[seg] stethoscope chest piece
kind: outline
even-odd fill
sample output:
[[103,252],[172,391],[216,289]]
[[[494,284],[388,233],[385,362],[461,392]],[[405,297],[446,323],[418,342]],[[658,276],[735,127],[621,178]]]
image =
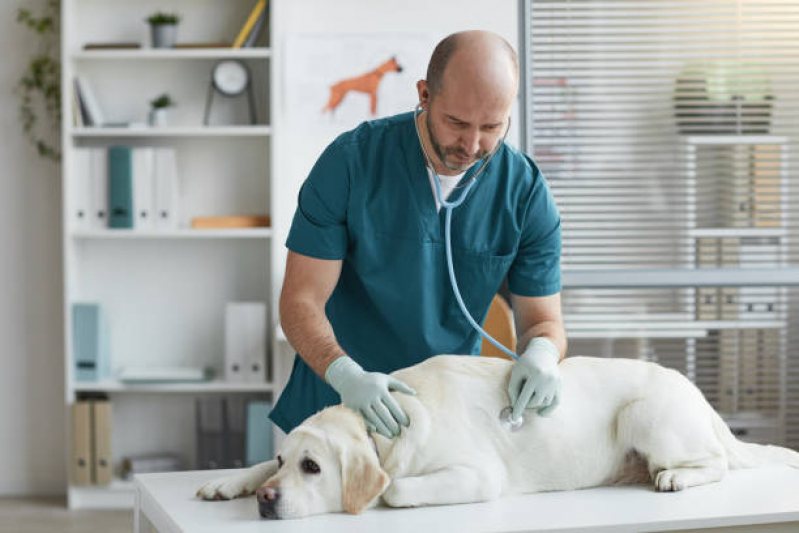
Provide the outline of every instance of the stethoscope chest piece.
[[523,427],[524,423],[524,415],[519,416],[519,418],[515,420],[512,417],[512,407],[508,406],[501,411],[499,415],[500,422],[505,428],[513,432],[517,431]]

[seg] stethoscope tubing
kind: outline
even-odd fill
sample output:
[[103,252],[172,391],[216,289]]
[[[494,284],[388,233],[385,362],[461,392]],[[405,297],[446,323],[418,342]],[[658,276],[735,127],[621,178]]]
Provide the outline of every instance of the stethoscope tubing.
[[454,271],[451,246],[451,222],[453,209],[461,205],[479,176],[504,142],[510,128],[510,120],[503,136],[470,180],[464,187],[457,199],[451,202],[444,200],[439,177],[428,155],[420,134],[416,118],[420,114],[421,104],[417,104],[414,115],[414,125],[426,163],[430,168],[433,176],[437,199],[440,205],[446,209],[445,226],[445,244],[448,272],[453,292],[463,314],[472,327],[476,330],[487,340],[513,359],[518,359],[517,355],[508,349],[484,330],[473,318],[466,307],[459,290]]

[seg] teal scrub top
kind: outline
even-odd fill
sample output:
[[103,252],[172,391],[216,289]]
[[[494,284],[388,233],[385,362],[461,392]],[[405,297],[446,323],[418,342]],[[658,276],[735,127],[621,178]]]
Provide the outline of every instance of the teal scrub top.
[[[339,137],[322,153],[299,192],[298,205],[286,243],[291,251],[320,259],[343,260],[340,278],[324,310],[343,351],[368,371],[389,372],[418,363],[437,354],[480,354],[481,338],[461,313],[449,282],[444,241],[445,208],[438,213],[413,120],[413,112],[364,123]],[[482,324],[495,294],[506,276],[510,292],[524,296],[547,296],[560,292],[560,217],[547,183],[531,159],[504,143],[452,216],[452,243],[454,272],[464,301],[475,320]],[[340,403],[340,396],[299,357],[295,356],[291,378],[269,417],[287,433],[321,408]],[[479,162],[462,177],[462,185],[476,172]],[[461,191],[457,187],[448,198],[455,201]]]

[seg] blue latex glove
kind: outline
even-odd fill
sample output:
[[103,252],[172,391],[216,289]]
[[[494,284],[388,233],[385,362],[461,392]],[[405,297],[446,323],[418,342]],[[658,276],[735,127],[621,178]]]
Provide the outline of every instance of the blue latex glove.
[[407,416],[388,391],[394,390],[415,396],[415,391],[402,382],[386,374],[375,372],[367,372],[347,355],[337,359],[330,364],[325,374],[325,379],[340,395],[345,406],[361,414],[369,431],[376,431],[389,439],[400,435],[400,424],[407,427],[410,423]]
[[561,389],[561,381],[558,365],[560,358],[560,354],[556,346],[548,338],[538,337],[531,340],[525,350],[513,366],[508,385],[508,392],[513,409],[512,418],[517,421],[525,409],[537,409],[538,414],[542,416],[548,416],[559,403],[559,396]]

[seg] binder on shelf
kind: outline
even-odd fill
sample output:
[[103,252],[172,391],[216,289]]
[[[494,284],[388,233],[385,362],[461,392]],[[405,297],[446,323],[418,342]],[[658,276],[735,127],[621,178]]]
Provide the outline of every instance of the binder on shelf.
[[155,225],[153,216],[154,206],[154,197],[153,184],[155,172],[155,150],[151,148],[134,148],[132,152],[132,174],[134,195],[133,204],[135,214],[134,225],[135,229],[147,230],[154,229]]
[[71,484],[77,486],[88,485],[92,483],[92,473],[93,463],[91,457],[91,415],[89,402],[81,401],[77,401],[72,406],[72,448],[70,474]]
[[196,430],[196,444],[197,448],[196,459],[198,469],[213,469],[224,468],[223,455],[224,446],[223,413],[225,407],[223,398],[212,397],[196,398],[195,406]]
[[225,379],[234,382],[262,383],[266,381],[266,304],[262,302],[230,302],[226,305],[225,318]]
[[72,172],[73,176],[71,185],[72,189],[72,199],[70,209],[70,223],[73,228],[80,229],[87,229],[92,227],[92,193],[93,187],[92,174],[92,158],[94,149],[90,148],[74,148]]
[[267,2],[266,0],[258,0],[241,29],[233,44],[232,48],[241,48],[245,41],[252,31],[259,17],[265,10]]
[[179,179],[177,169],[176,153],[174,148],[155,148],[154,153],[154,163],[155,171],[153,179],[155,194],[155,216],[154,227],[161,230],[178,229]]
[[75,381],[98,381],[108,376],[110,368],[110,356],[108,332],[108,327],[99,304],[93,303],[73,303],[72,308],[73,352],[75,364]]
[[95,482],[100,485],[105,485],[110,484],[113,480],[113,472],[111,442],[111,402],[107,400],[91,402],[93,449],[93,470],[95,477]]
[[255,24],[241,47],[247,48],[254,47],[265,27],[268,15],[268,11],[265,7],[261,12]]
[[113,146],[108,149],[108,204],[109,208],[108,227],[119,229],[130,229],[134,228],[133,207],[132,155],[130,146]]
[[91,227],[95,229],[106,229],[108,226],[108,152],[106,148],[93,148],[91,151],[91,169],[90,173],[91,191],[90,200],[92,208]]
[[268,417],[271,411],[272,406],[269,402],[259,401],[250,401],[247,405],[246,448],[246,460],[245,465],[247,467],[270,460],[274,457],[272,431],[272,423]]

